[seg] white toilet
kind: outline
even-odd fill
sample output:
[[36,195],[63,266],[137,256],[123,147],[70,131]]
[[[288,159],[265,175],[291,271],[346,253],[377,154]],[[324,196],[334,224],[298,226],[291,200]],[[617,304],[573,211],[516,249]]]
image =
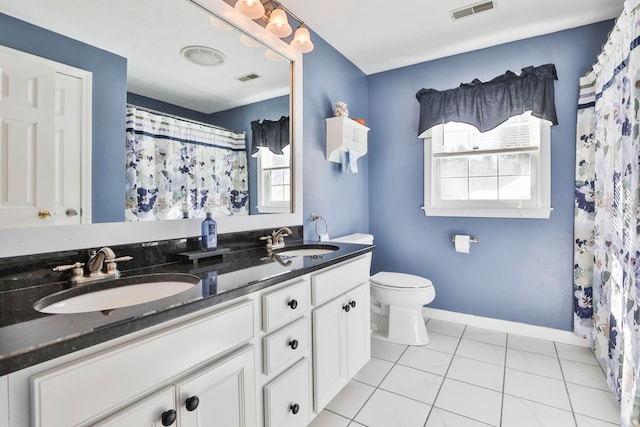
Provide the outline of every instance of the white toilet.
[[[398,344],[411,345],[428,345],[429,340],[422,312],[422,306],[432,302],[435,297],[435,290],[431,281],[425,278],[409,274],[392,272],[380,272],[370,277],[371,293],[371,316],[372,338]],[[373,235],[357,233],[333,239],[337,242],[364,244],[373,244]],[[368,253],[369,260],[372,254]]]

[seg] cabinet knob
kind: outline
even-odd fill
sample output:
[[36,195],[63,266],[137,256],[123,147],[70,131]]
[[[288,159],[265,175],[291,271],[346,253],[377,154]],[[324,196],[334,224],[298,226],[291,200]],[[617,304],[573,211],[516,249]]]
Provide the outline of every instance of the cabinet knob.
[[43,209],[38,212],[38,215],[40,219],[47,219],[51,217],[51,214],[49,210]]
[[196,396],[192,396],[186,399],[186,407],[187,411],[194,411],[199,405],[199,398]]
[[169,426],[173,424],[176,420],[177,414],[175,410],[171,409],[171,410],[166,411],[162,414],[161,419],[162,425],[165,426]]
[[343,309],[345,312],[349,312],[351,307],[349,306],[351,305],[347,304],[343,306]]
[[288,303],[288,304],[290,308],[295,310],[297,308],[298,304],[297,300],[293,299]]
[[295,350],[297,349],[299,344],[298,340],[294,340],[296,339],[289,341],[289,347],[290,345],[291,349]]
[[356,306],[356,301],[353,301],[353,300],[349,302],[349,305],[353,308],[357,307]]
[[299,413],[300,408],[299,404],[295,403],[296,404],[292,404],[289,409],[294,415]]

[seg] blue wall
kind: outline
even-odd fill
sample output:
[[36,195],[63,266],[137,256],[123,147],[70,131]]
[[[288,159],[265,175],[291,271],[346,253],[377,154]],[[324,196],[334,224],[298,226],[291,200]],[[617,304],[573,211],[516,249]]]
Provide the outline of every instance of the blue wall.
[[[433,281],[437,298],[429,305],[434,308],[567,330],[572,330],[573,205],[576,119],[578,79],[588,71],[613,25],[612,20],[591,25],[445,58],[369,76],[369,164],[370,232],[374,235],[377,248],[374,254],[372,271],[398,271],[425,276]],[[522,67],[546,64],[556,64],[559,80],[555,83],[556,103],[559,125],[552,127],[552,212],[549,220],[426,217],[420,208],[423,203],[423,143],[417,136],[419,105],[414,95],[421,88],[449,89],[476,78],[486,81],[509,70],[519,73]],[[468,234],[480,237],[480,243],[472,246],[470,254],[455,253],[451,239],[454,234]],[[342,218],[351,218],[351,212],[342,210]]]
[[338,101],[347,102],[350,112],[350,117],[364,118],[368,123],[369,111],[369,99],[367,78],[365,74],[317,35],[313,33],[312,38],[315,45],[314,51],[304,55],[303,84],[303,114],[304,178],[303,188],[304,230],[305,239],[317,239],[314,229],[314,224],[309,221],[310,213],[316,213],[325,217],[328,223],[330,236],[334,237],[355,232],[367,231],[369,227],[369,155],[358,159],[359,174],[342,173],[340,164],[327,161],[325,156],[326,136],[325,118],[333,116],[334,105]]
[[[0,44],[12,48],[92,72],[93,83],[92,90],[93,103],[92,108],[92,222],[124,221],[124,190],[125,146],[124,142],[126,93],[126,59],[108,52],[32,25],[0,13]],[[100,203],[106,201],[118,200],[122,203]]]
[[248,145],[249,192],[250,214],[252,215],[259,214],[256,207],[257,203],[257,178],[256,174],[257,166],[257,162],[256,158],[251,157],[251,140],[252,136],[251,125],[252,121],[261,119],[278,120],[283,116],[289,116],[290,105],[289,104],[289,95],[283,96],[239,107],[209,115],[207,122],[238,131],[245,131]]

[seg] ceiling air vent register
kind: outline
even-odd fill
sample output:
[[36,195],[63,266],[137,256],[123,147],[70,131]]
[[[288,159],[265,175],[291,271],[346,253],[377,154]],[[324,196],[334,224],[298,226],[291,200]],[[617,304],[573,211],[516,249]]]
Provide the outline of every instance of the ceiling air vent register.
[[226,56],[221,52],[215,49],[205,46],[186,46],[181,51],[181,55],[189,61],[202,66],[215,66],[223,64],[226,60]]
[[251,73],[242,76],[236,77],[236,79],[242,82],[245,82],[259,78],[261,77],[257,74],[255,73]]
[[496,6],[495,2],[492,0],[490,1],[486,1],[466,6],[449,12],[453,20],[456,20],[465,17],[474,15],[479,13],[488,11],[494,9]]

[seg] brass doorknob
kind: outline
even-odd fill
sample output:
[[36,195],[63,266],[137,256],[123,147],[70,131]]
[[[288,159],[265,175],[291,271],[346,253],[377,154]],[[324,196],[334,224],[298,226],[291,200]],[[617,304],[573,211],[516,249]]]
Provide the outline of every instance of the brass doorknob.
[[40,210],[38,214],[39,218],[42,219],[47,219],[51,217],[51,215],[50,211],[46,210]]

